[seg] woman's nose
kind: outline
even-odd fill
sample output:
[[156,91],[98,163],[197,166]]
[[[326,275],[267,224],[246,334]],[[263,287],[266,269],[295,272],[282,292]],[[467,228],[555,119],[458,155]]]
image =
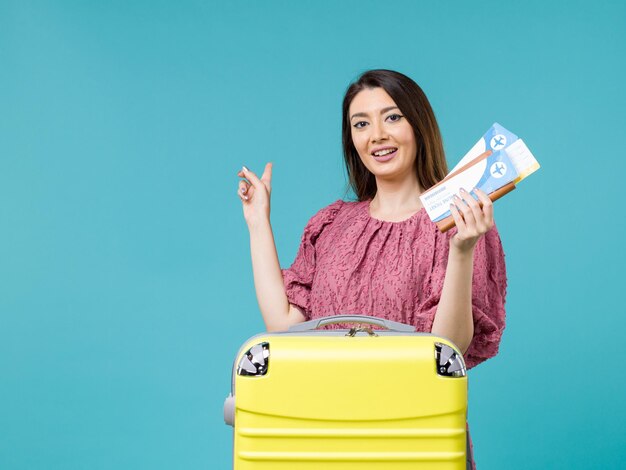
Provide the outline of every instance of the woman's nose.
[[371,128],[372,130],[371,136],[370,136],[372,141],[374,142],[386,139],[387,138],[387,134],[385,129],[382,123],[378,123],[374,122]]

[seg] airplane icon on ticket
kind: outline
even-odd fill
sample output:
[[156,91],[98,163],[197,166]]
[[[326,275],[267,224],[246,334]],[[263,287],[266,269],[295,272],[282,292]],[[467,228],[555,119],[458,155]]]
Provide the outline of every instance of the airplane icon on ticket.
[[506,138],[503,134],[498,134],[493,137],[490,142],[490,145],[493,150],[498,150],[506,146]]
[[490,170],[490,174],[495,178],[500,178],[506,174],[507,168],[505,163],[501,162],[496,162],[491,166]]

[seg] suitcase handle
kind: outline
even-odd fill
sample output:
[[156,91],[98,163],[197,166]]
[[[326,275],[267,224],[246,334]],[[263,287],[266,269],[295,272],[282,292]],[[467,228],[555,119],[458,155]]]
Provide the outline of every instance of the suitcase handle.
[[383,327],[391,331],[402,332],[415,332],[415,327],[407,324],[371,316],[359,315],[337,315],[315,319],[293,325],[288,329],[288,332],[302,332],[314,330],[326,325],[341,323],[364,323]]

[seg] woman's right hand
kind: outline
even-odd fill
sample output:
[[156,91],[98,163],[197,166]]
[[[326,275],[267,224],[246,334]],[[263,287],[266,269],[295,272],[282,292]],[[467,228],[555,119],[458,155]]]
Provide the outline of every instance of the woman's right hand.
[[249,228],[260,223],[269,222],[272,167],[272,163],[267,163],[262,176],[259,179],[256,174],[248,169],[244,166],[237,174],[242,179],[239,183],[238,188],[238,195],[242,201],[244,217]]

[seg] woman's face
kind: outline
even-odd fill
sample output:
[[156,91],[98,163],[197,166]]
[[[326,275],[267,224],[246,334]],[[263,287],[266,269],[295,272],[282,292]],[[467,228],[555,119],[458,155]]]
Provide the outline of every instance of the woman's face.
[[354,98],[349,107],[349,115],[351,127],[351,134],[354,145],[365,167],[377,177],[386,178],[401,178],[414,173],[414,166],[416,157],[417,147],[413,128],[400,111],[396,104],[382,87],[361,90]]

